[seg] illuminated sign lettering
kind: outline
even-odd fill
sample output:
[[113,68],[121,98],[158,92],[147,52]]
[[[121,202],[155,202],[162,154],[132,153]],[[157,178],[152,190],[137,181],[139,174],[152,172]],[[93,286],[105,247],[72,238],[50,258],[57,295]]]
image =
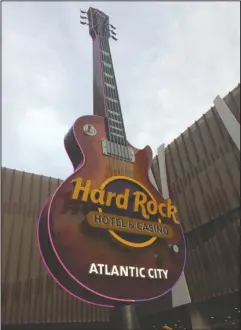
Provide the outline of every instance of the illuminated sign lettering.
[[135,234],[152,236],[161,238],[165,238],[167,239],[173,237],[173,231],[171,227],[167,225],[157,224],[150,221],[145,221],[133,218],[126,217],[122,216],[117,216],[112,214],[108,214],[96,212],[91,212],[87,214],[87,219],[90,226],[97,228],[109,229],[122,232],[127,232]]
[[90,266],[89,270],[89,274],[93,274],[100,275],[110,276],[138,278],[160,279],[168,279],[168,270],[164,269],[152,268],[145,269],[147,268],[141,267],[142,268],[131,266],[125,266],[119,265],[121,266],[115,265],[111,266],[111,267],[106,264],[100,264],[92,263]]
[[[73,187],[73,191],[71,197],[72,200],[78,201],[86,203],[89,202],[94,206],[98,207],[98,212],[90,210],[87,216],[88,223],[92,227],[106,229],[118,241],[127,246],[140,248],[145,247],[155,242],[156,238],[168,239],[172,238],[174,234],[171,226],[171,220],[174,225],[180,225],[177,216],[177,209],[172,203],[170,199],[158,204],[150,192],[141,184],[135,179],[123,176],[115,176],[105,180],[98,188],[93,188],[93,184],[91,180],[85,180],[79,176],[72,181]],[[144,235],[149,238],[142,242],[136,242],[132,240],[123,238],[121,232],[136,235]],[[162,224],[162,218],[169,219],[170,224]],[[128,184],[133,184],[140,189],[128,188]],[[118,190],[118,192],[111,190],[111,187]],[[126,211],[131,214],[120,214]],[[120,192],[120,185],[122,188]]]
[[[84,179],[80,178],[73,179],[74,187],[72,198],[74,200],[79,200],[86,203],[89,199],[93,204],[97,204],[109,207],[114,204],[118,209],[122,209],[127,210],[129,207],[129,201],[132,196],[130,196],[130,189],[124,189],[123,193],[118,194],[115,192],[106,192],[103,188],[99,188],[91,189],[91,180],[86,180],[85,184],[83,184]],[[167,199],[166,203],[160,203],[159,205],[153,200],[147,200],[147,194],[140,191],[133,192],[134,201],[132,210],[135,212],[141,211],[142,215],[144,219],[150,219],[150,217],[157,214],[161,217],[166,217],[172,219],[174,223],[179,224],[179,222],[177,219],[177,209],[172,203],[170,199]],[[130,178],[126,178],[124,179],[130,180]]]

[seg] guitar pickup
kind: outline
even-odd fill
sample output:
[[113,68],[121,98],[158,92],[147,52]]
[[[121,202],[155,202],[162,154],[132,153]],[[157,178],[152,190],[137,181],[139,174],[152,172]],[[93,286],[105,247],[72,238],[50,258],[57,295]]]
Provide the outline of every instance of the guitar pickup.
[[106,140],[102,140],[102,150],[104,155],[116,158],[118,158],[125,161],[133,163],[135,162],[135,156],[134,151],[132,148]]

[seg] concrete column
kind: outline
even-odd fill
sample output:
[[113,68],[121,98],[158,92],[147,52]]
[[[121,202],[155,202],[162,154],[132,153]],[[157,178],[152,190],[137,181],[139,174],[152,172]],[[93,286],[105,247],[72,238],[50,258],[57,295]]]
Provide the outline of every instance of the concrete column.
[[200,329],[210,330],[212,329],[212,325],[210,321],[200,310],[195,304],[192,304],[187,306],[188,313],[190,318],[190,322],[191,324],[192,330],[202,330]]
[[157,184],[156,184],[154,176],[151,169],[149,171],[149,179],[153,186],[158,190]]
[[[181,275],[179,280],[175,285],[172,290],[172,304],[173,308],[176,307],[183,305],[188,304],[192,301],[191,300],[184,272]],[[169,198],[169,193],[167,175],[166,167],[165,154],[165,145],[163,144],[158,148],[157,153],[157,155],[159,164],[160,172],[160,178],[161,182],[162,194],[165,199]]]
[[216,109],[223,123],[231,137],[234,142],[239,150],[240,150],[240,125],[225,102],[224,101],[220,96],[217,96],[214,101],[213,100]]
[[[172,308],[183,305],[188,304],[192,301],[191,300],[184,273],[182,273],[179,280],[173,288],[172,291]],[[157,152],[157,156],[159,164],[160,172],[160,177],[162,193],[162,195],[166,200],[169,196],[169,193],[167,177],[166,169],[165,154],[165,145],[163,144],[158,148]],[[149,178],[153,185],[158,189],[152,172],[150,170],[149,174]]]
[[157,156],[159,165],[160,173],[160,179],[161,183],[162,195],[165,199],[169,198],[169,190],[168,185],[166,168],[165,153],[165,145],[163,144],[159,146],[159,147],[157,150]]

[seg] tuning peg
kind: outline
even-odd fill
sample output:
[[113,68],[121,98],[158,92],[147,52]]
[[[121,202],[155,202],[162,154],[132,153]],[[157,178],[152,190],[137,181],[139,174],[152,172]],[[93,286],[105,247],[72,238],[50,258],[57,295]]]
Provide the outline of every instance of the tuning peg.
[[111,38],[115,40],[116,42],[118,39],[111,35]]
[[86,20],[88,19],[88,17],[82,16],[80,14],[80,18]]
[[108,25],[113,29],[116,30],[116,27],[111,24]]
[[80,24],[85,25],[90,25],[88,23],[80,21]]
[[117,34],[117,33],[111,30],[109,30],[111,34],[112,33],[115,37]]
[[87,12],[82,10],[79,11],[83,14],[87,14]]

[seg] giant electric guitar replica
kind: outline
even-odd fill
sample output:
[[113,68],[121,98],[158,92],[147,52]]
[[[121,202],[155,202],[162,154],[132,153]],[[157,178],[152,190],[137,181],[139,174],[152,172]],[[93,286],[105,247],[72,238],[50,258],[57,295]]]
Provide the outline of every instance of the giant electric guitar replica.
[[38,225],[38,238],[40,253],[46,268],[59,285],[75,297],[101,306],[114,306],[119,303],[130,303],[154,299],[168,292],[178,280],[184,268],[186,252],[185,243],[181,227],[169,200],[166,202],[150,181],[148,174],[152,160],[152,152],[149,146],[139,150],[131,145],[127,140],[111,55],[109,41],[111,34],[115,39],[115,28],[109,24],[109,17],[100,11],[90,7],[86,19],[93,42],[93,68],[94,76],[93,115],[87,115],[77,119],[67,134],[64,141],[66,150],[74,168],[73,172],[46,202],[40,214]]

